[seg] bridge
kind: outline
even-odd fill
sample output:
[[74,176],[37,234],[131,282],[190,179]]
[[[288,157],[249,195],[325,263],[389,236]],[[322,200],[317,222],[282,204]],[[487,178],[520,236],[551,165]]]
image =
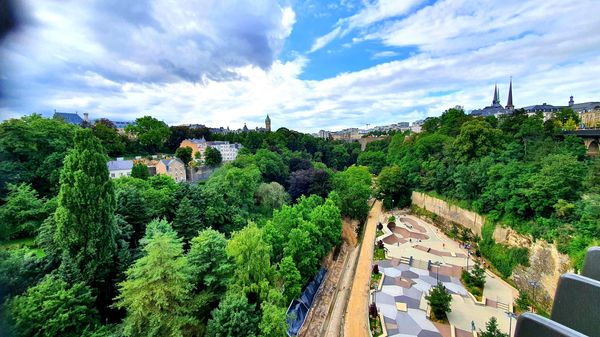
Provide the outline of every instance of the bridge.
[[587,154],[591,156],[597,156],[600,151],[599,146],[600,148],[600,129],[580,129],[582,130],[568,131],[564,131],[563,134],[566,135],[574,135],[583,139],[585,145],[587,150]]
[[386,137],[387,136],[374,137],[371,136],[367,137],[361,138],[358,140],[361,146],[361,151],[365,151],[366,147],[367,144],[374,141],[384,140]]

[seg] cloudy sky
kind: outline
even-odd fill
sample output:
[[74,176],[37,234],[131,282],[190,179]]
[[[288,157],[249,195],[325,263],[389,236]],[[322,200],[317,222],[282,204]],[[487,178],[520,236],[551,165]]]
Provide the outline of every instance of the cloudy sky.
[[141,0],[133,1],[111,0],[21,0],[21,27],[4,40],[0,49],[0,85],[3,95],[0,101],[0,112],[2,119],[38,112],[48,116],[54,109],[65,112],[88,112],[92,118],[106,117],[117,120],[131,120],[144,115],[151,115],[170,124],[193,123],[239,128],[245,122],[251,127],[262,125],[265,115],[270,114],[275,129],[282,126],[309,132],[411,121],[441,114],[447,108],[461,104],[467,111],[491,104],[494,83],[498,83],[503,105],[506,99],[509,79],[513,78],[514,100],[517,107],[541,103],[565,105],[573,94],[577,102],[600,101],[600,1],[596,0],[427,0],[357,0],[319,1]]

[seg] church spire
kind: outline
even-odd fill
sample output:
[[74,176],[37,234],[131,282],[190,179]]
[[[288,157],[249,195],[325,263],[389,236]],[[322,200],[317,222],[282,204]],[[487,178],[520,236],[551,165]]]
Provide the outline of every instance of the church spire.
[[494,92],[493,103],[492,101],[492,106],[496,104],[498,100],[498,93],[497,84],[495,84]]
[[513,110],[514,109],[512,93],[512,76],[510,80],[510,81],[508,97],[506,108],[507,109]]

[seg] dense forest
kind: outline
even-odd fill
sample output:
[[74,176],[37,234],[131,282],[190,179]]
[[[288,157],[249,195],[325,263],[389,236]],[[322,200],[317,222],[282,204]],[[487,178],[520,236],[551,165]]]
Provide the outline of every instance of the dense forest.
[[[527,263],[526,250],[512,250],[494,243],[491,235],[494,225],[510,226],[520,232],[555,243],[560,251],[570,255],[575,266],[580,266],[587,246],[599,244],[600,236],[600,160],[588,157],[582,140],[574,136],[564,137],[562,131],[566,126],[579,123],[578,115],[569,109],[563,109],[545,122],[542,115],[528,116],[522,109],[510,114],[497,117],[476,118],[465,114],[462,110],[450,109],[439,117],[426,119],[422,133],[409,135],[397,134],[386,140],[370,143],[357,159],[359,164],[368,166],[371,173],[378,174],[378,194],[389,208],[393,199],[395,206],[405,207],[410,204],[410,190],[423,191],[485,215],[491,223],[485,226],[480,251],[507,277],[517,263]],[[385,166],[380,158],[386,158]]]
[[[343,217],[365,220],[369,210],[367,201],[372,195],[384,201],[385,208],[410,206],[411,190],[423,191],[486,215],[489,220],[478,247],[504,276],[509,276],[517,263],[526,263],[527,250],[511,249],[495,243],[490,233],[497,224],[555,243],[579,265],[585,248],[600,241],[600,161],[586,156],[582,140],[561,134],[565,125],[577,124],[577,115],[567,108],[545,122],[541,115],[530,116],[519,110],[501,117],[475,118],[452,108],[438,117],[427,119],[420,134],[393,133],[383,140],[370,143],[362,153],[358,143],[333,142],[283,128],[273,132],[251,132],[214,135],[207,129],[167,125],[151,117],[140,118],[128,131],[137,137],[121,136],[110,122],[102,119],[91,125],[77,126],[35,115],[0,123],[0,315],[0,334],[10,336],[276,336],[285,334],[285,309],[318,270],[323,258],[340,243]],[[206,181],[198,184],[178,183],[165,175],[109,178],[106,163],[110,157],[175,153],[182,139],[199,137],[243,143],[244,147],[235,161],[223,165]]]
[[[177,127],[168,128],[161,122],[143,117],[151,126],[131,131],[139,137],[132,139],[118,135],[113,127],[104,121],[81,127],[34,115],[3,122],[0,126],[0,145],[3,203],[0,209],[0,298],[2,305],[1,335],[30,336],[283,336],[286,330],[285,312],[291,300],[298,297],[303,287],[317,273],[323,258],[341,242],[342,216],[364,219],[368,212],[367,201],[371,194],[371,176],[366,167],[354,166],[359,150],[358,144],[333,143],[284,129],[269,133],[252,132],[238,136],[245,148],[235,161],[222,166],[202,184],[178,183],[164,175],[109,179],[107,167],[108,155],[130,155],[168,149],[167,143]],[[198,137],[188,128],[177,137]]]

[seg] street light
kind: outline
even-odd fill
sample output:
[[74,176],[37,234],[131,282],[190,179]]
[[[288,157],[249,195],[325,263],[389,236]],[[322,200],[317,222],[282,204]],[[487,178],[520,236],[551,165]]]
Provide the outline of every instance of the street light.
[[508,337],[511,337],[512,319],[515,318],[516,320],[517,316],[516,314],[512,312],[507,311],[505,312],[509,319],[509,332]]
[[539,285],[539,281],[537,280],[533,281],[529,281],[528,283],[533,287],[533,294],[532,305],[532,309],[534,309],[535,299],[535,291],[538,285]]
[[439,278],[438,276],[439,272],[439,268],[442,263],[443,262],[437,261],[435,262],[433,262],[432,265],[435,265],[437,267],[436,270],[436,284],[439,283]]
[[467,256],[466,261],[467,259],[466,265],[466,269],[468,273],[469,268],[469,264],[470,250],[467,250]]

